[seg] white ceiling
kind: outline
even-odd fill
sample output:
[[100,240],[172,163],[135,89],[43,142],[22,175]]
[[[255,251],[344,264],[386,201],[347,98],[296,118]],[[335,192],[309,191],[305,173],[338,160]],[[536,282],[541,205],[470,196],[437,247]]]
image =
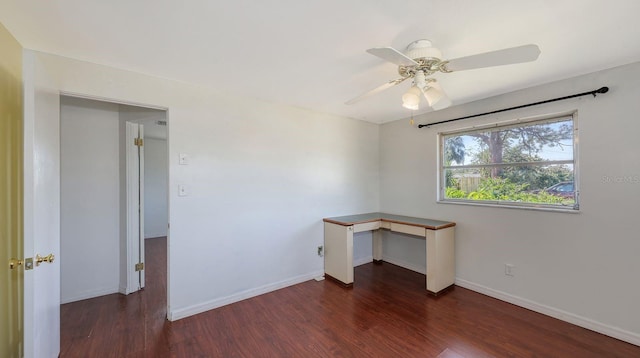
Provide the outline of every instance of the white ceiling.
[[511,91],[620,65],[640,60],[640,28],[637,17],[640,12],[640,1],[636,0],[400,0],[390,1],[352,0],[242,0],[226,1],[204,0],[177,1],[173,0],[1,0],[0,5],[0,20],[24,47],[157,76],[206,85],[230,93],[378,123],[409,117],[410,112],[402,107],[400,98],[408,82],[348,107],[344,102],[389,80],[397,78],[396,67],[364,52],[367,48],[389,46],[402,50],[414,39],[429,38],[448,59],[530,43],[538,44],[542,52],[537,62],[436,75],[455,105]]

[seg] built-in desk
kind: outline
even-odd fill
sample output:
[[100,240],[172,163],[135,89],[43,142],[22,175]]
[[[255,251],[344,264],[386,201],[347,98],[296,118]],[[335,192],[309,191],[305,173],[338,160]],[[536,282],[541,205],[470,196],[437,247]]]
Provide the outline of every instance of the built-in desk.
[[382,240],[380,229],[385,229],[426,238],[426,288],[429,293],[436,294],[454,284],[455,276],[454,230],[456,224],[452,222],[441,221],[382,213],[367,213],[363,214],[328,218],[324,218],[324,249],[325,276],[348,286],[352,286],[354,281],[353,258],[353,234],[358,232],[373,231],[373,258],[375,263],[382,263]]

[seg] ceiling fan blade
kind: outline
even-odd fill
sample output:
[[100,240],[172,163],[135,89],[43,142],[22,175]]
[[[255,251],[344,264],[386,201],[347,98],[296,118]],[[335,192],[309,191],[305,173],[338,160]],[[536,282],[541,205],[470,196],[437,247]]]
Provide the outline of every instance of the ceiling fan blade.
[[450,106],[452,103],[444,91],[439,84],[440,83],[433,81],[435,82],[431,82],[426,86],[421,89],[423,94],[429,105],[432,109],[437,110],[443,109]]
[[403,65],[407,66],[418,65],[415,61],[402,53],[390,47],[383,47],[381,48],[373,48],[366,50],[369,53],[389,62],[393,63],[397,65]]
[[410,77],[404,77],[394,80],[392,80],[372,90],[365,93],[346,102],[345,103],[345,104],[350,105],[355,103],[361,100],[369,97],[385,90],[401,83]]
[[488,67],[528,62],[536,60],[540,53],[539,46],[532,44],[520,46],[468,56],[450,60],[445,66],[446,69],[450,71],[457,71],[474,69]]

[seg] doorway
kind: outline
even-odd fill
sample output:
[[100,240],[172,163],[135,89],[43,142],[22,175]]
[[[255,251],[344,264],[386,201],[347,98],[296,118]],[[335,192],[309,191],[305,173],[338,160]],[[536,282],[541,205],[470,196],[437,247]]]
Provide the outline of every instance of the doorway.
[[[62,304],[116,293],[129,294],[144,287],[144,269],[140,258],[144,256],[144,224],[146,216],[153,222],[164,220],[164,232],[158,231],[163,237],[167,236],[167,179],[168,175],[167,152],[167,116],[165,110],[156,109],[72,96],[62,95],[60,99],[60,150],[61,176],[60,195],[61,245],[60,249],[61,281],[60,293]],[[154,144],[139,151],[141,155],[136,179],[131,168],[132,143],[128,141],[127,130],[134,125],[144,129],[143,133],[149,133],[139,142],[143,147],[145,142]],[[153,157],[154,170],[148,177],[155,182],[150,193],[145,190],[144,156]],[[131,229],[133,215],[139,218],[139,230]],[[131,183],[137,181],[139,193],[132,196]],[[144,199],[151,195],[154,204],[145,205]]]

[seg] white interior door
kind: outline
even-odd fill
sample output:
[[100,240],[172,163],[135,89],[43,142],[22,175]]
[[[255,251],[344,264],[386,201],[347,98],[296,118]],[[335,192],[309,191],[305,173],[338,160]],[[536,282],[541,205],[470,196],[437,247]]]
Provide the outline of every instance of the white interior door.
[[[60,240],[60,175],[59,94],[43,66],[36,59],[33,52],[26,50],[23,57],[24,129],[24,257],[33,260],[31,268],[25,261],[24,290],[24,357],[58,357],[60,350],[60,266],[59,262]],[[55,260],[38,264],[36,260],[37,255],[47,256],[52,253]]]
[[128,267],[127,271],[128,283],[128,294],[145,287],[144,258],[144,139],[143,125],[136,123],[126,122],[126,141],[127,145],[126,156],[127,198],[127,258]]

